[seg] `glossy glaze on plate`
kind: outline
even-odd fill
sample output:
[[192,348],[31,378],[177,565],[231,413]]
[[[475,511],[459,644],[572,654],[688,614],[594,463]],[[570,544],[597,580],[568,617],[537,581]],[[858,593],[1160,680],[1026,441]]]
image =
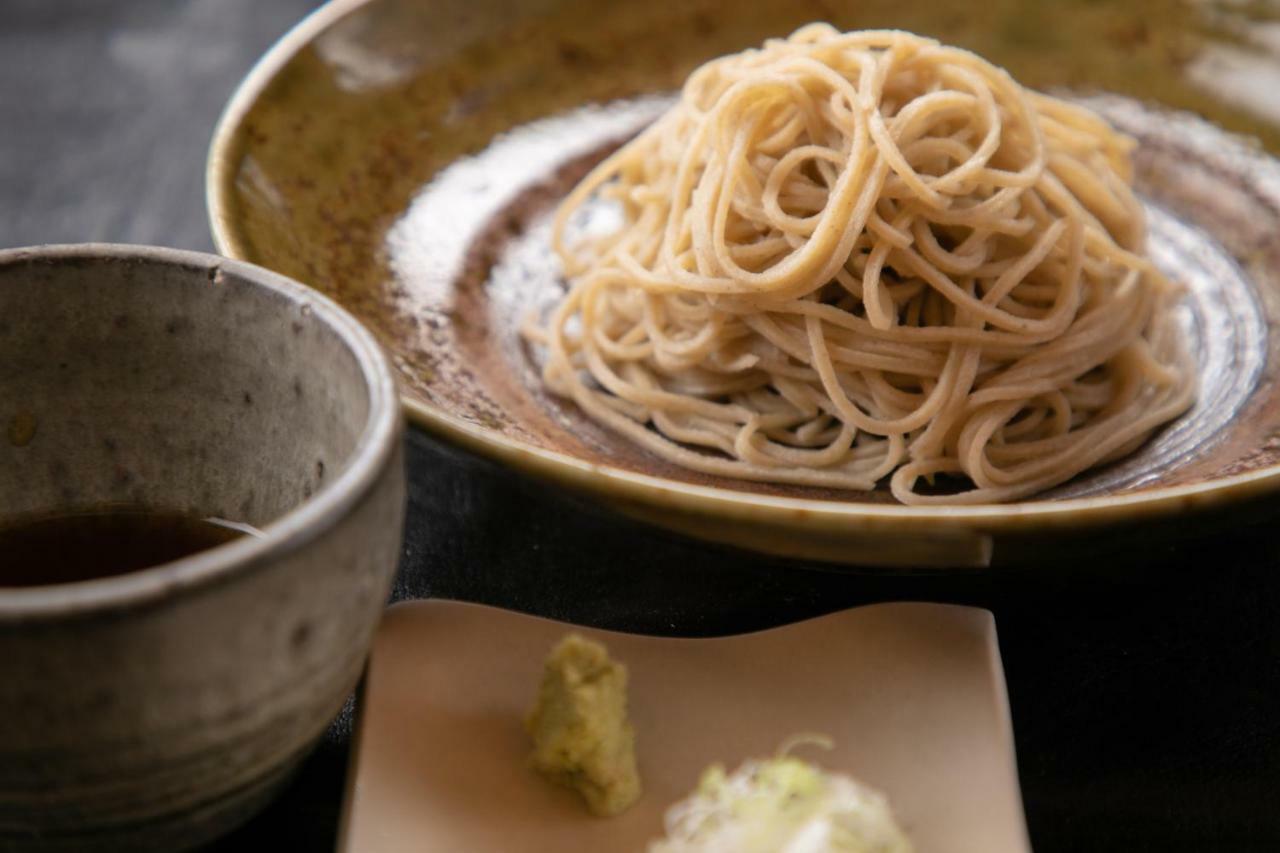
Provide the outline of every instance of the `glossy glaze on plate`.
[[1199,358],[1205,395],[1196,411],[1131,459],[1014,507],[899,507],[886,496],[752,483],[700,475],[657,460],[544,392],[536,376],[537,354],[520,341],[518,327],[562,288],[544,239],[546,214],[582,172],[651,117],[689,69],[710,56],[746,46],[820,16],[846,27],[895,25],[927,32],[974,47],[1032,84],[1120,89],[1211,114],[1234,127],[1273,138],[1266,124],[1189,85],[1182,69],[1201,55],[1206,24],[1190,27],[1160,0],[1118,12],[1087,3],[998,2],[982,25],[929,3],[835,4],[812,8],[760,0],[746,16],[710,0],[659,17],[637,2],[586,14],[574,0],[541,0],[504,15],[498,2],[434,3],[429,14],[403,0],[337,3],[320,12],[267,56],[230,105],[210,156],[210,201],[215,233],[223,250],[291,273],[341,300],[376,331],[402,374],[408,411],[420,425],[500,461],[605,498],[625,511],[694,535],[773,552],[861,565],[976,566],[1029,555],[1026,543],[1042,533],[1117,524],[1270,492],[1280,480],[1280,389],[1269,380],[1280,337],[1269,334],[1280,293],[1280,168],[1265,155],[1207,123],[1121,98],[1093,98],[1094,104],[1140,141],[1139,188],[1151,205],[1153,254],[1190,291],[1183,318]]
[[[562,623],[459,602],[433,601],[397,605],[389,611],[376,639],[361,705],[339,849],[348,853],[412,853],[420,850],[561,853],[566,850],[639,852],[662,832],[662,816],[669,804],[689,793],[703,768],[716,760],[733,767],[746,758],[769,756],[788,736],[819,731],[834,739],[833,751],[805,750],[804,757],[854,776],[885,793],[919,853],[1029,853],[1004,682],[993,620],[987,611],[944,605],[890,604],[860,608],[777,629],[734,637],[691,640],[647,637],[573,628]],[[526,766],[530,745],[521,723],[537,690],[546,651],[570,629],[600,641],[629,669],[629,702],[644,793],[634,808],[610,820],[590,816],[572,791],[550,784]]]

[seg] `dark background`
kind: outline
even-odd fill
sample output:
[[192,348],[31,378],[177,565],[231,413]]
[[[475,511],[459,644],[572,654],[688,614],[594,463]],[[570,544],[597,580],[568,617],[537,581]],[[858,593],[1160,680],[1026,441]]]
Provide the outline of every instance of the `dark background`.
[[[625,520],[413,432],[410,437],[411,492],[407,540],[395,597],[443,596],[478,601],[604,627],[676,634],[730,633],[782,623],[868,601],[902,599],[960,601],[995,611],[1009,687],[1025,803],[1033,844],[1038,851],[1280,850],[1280,632],[1274,614],[1280,602],[1280,547],[1271,510],[1210,540],[1149,545],[1144,561],[1060,553],[1058,569],[1013,568],[998,575],[860,576],[703,545]],[[304,0],[0,0],[0,247],[82,241],[133,242],[212,250],[203,204],[203,159],[216,117],[238,80],[276,38],[317,4]],[[350,712],[341,717],[282,800],[215,848],[229,851],[267,846],[290,850],[332,850],[345,768]]]

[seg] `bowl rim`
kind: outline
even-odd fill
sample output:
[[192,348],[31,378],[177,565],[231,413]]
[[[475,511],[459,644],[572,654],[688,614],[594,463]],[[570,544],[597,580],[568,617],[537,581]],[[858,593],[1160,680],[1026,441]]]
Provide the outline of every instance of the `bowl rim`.
[[299,549],[341,521],[374,488],[393,459],[400,442],[403,426],[395,377],[383,351],[370,332],[337,303],[317,291],[281,275],[249,263],[202,252],[130,244],[88,243],[46,245],[0,250],[0,269],[32,262],[54,267],[86,261],[108,263],[128,262],[184,270],[195,282],[215,279],[220,272],[237,276],[252,285],[284,297],[290,306],[305,307],[339,339],[358,362],[368,401],[368,415],[354,446],[343,461],[342,473],[312,495],[263,527],[261,537],[245,537],[174,561],[117,576],[63,584],[0,589],[0,626],[43,619],[61,619],[143,606],[201,590]]
[[[1107,526],[1236,503],[1280,490],[1280,464],[1219,478],[1122,494],[996,504],[913,506],[848,502],[758,494],[724,487],[692,484],[583,460],[575,456],[523,442],[436,409],[406,394],[401,400],[410,422],[475,454],[562,486],[640,507],[676,512],[713,521],[775,526],[798,532],[818,532],[846,537],[853,532],[915,534],[977,530],[986,533],[1011,533]],[[318,36],[350,14],[380,0],[330,0],[297,23],[264,54],[236,88],[219,119],[210,144],[206,173],[206,204],[215,246],[225,256],[250,260],[250,251],[229,211],[235,177],[234,155],[245,132],[244,119],[279,72]],[[1245,157],[1263,157],[1246,144],[1235,142]]]

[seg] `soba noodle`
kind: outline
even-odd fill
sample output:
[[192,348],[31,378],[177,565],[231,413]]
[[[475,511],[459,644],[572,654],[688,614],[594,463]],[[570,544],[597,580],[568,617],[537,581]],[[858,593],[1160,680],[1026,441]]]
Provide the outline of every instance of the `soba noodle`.
[[[786,39],[708,63],[691,74],[676,105],[582,180],[558,211],[553,237],[571,285],[566,296],[529,336],[546,347],[544,382],[596,420],[667,460],[704,473],[762,481],[868,491],[887,476],[893,495],[906,504],[999,502],[1026,497],[1130,452],[1194,401],[1193,375],[1171,312],[1179,291],[1144,257],[1145,217],[1131,189],[1130,141],[1080,106],[1023,89],[1004,71],[970,53],[903,32],[841,32],[813,24]],[[618,204],[623,224],[612,232],[566,238],[567,227],[584,204]],[[931,493],[919,484],[941,474],[968,479],[959,493]]]

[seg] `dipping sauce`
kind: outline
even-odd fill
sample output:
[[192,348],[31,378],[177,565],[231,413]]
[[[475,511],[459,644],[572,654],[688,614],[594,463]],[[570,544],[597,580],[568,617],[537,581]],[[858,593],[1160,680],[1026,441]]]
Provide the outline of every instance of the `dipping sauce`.
[[246,525],[173,511],[142,509],[106,509],[35,516],[9,522],[0,520],[0,587],[24,587],[78,582],[119,575],[166,563],[226,543],[254,530]]

